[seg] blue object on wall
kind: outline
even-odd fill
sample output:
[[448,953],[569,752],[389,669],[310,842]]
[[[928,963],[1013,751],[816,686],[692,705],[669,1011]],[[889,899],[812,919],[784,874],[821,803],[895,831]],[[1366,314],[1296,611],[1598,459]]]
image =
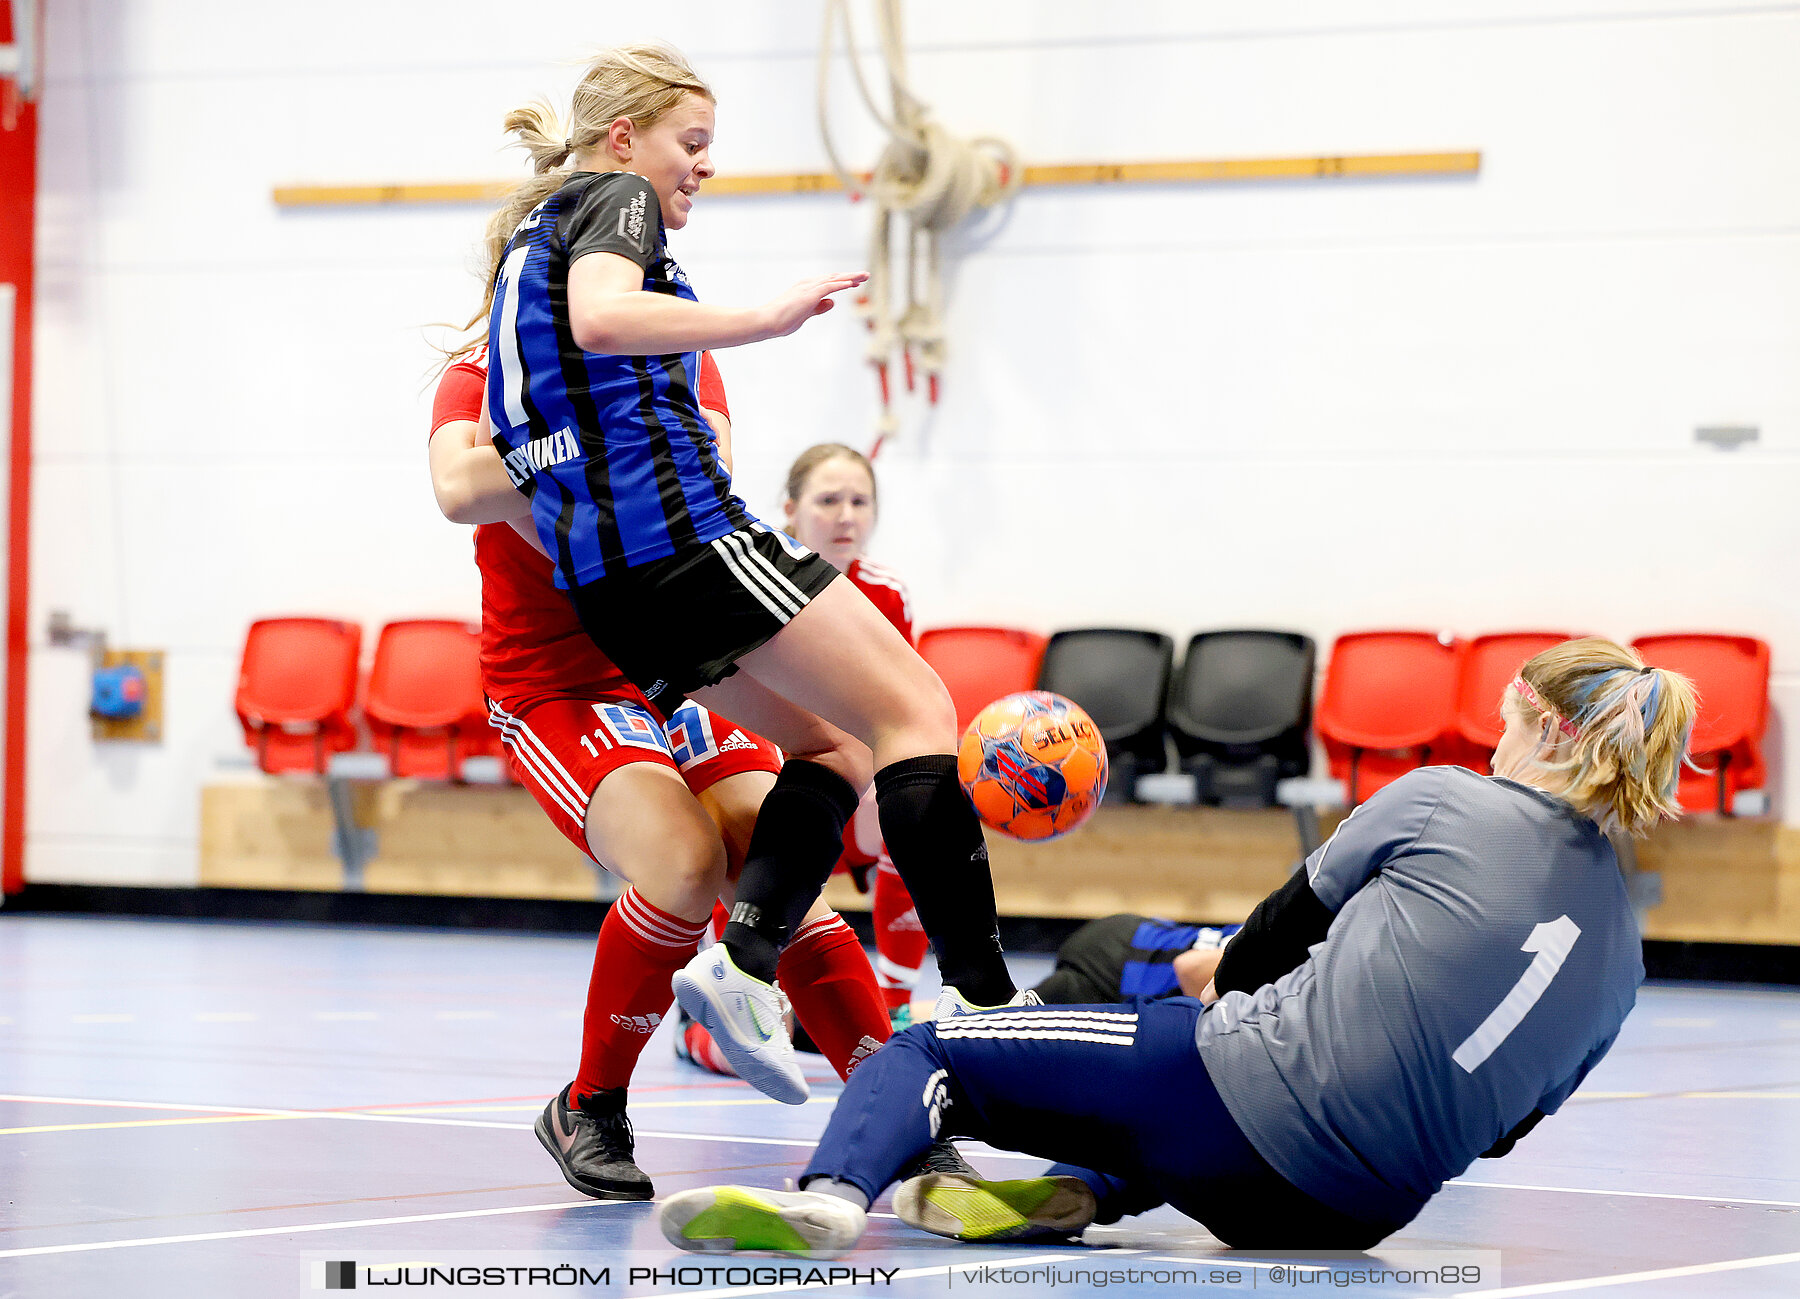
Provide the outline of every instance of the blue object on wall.
[[114,720],[126,720],[137,717],[142,712],[148,693],[146,678],[138,666],[130,662],[94,670],[91,712],[96,717]]

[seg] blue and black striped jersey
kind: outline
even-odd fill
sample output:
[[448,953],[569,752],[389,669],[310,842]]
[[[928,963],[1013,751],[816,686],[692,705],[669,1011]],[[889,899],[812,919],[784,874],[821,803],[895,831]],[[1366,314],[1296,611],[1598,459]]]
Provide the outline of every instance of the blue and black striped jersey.
[[558,586],[583,585],[609,573],[717,539],[755,521],[729,484],[698,401],[699,353],[625,357],[584,352],[573,340],[568,309],[568,269],[587,252],[614,252],[645,268],[644,290],[696,300],[683,271],[668,255],[657,196],[647,180],[632,174],[577,172],[519,223],[502,256],[489,322],[490,364],[487,399],[494,441],[515,484],[529,497],[537,534],[556,563]]

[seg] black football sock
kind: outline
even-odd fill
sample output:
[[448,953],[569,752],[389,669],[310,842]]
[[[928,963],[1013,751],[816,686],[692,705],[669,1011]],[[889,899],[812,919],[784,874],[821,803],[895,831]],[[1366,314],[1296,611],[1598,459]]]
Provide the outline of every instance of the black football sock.
[[981,826],[960,787],[953,755],[928,755],[895,762],[876,773],[875,782],[881,826],[888,852],[912,897],[922,925],[936,953],[943,983],[954,987],[973,1005],[998,1005],[1010,1000],[1016,989],[1005,964],[997,929],[997,913],[990,868]]
[[841,853],[844,829],[859,802],[857,791],[837,773],[814,761],[788,759],[761,806],[738,883],[737,895],[721,939],[740,969],[763,982],[774,982],[779,953],[813,904]]

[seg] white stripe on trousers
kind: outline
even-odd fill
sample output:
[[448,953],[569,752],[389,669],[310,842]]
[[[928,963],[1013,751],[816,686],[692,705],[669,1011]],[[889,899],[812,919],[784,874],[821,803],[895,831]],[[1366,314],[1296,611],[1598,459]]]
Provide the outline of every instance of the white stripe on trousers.
[[[570,795],[570,789],[579,791],[579,787],[553,757],[540,756],[538,750],[549,753],[530,731],[515,719],[510,718],[503,724],[498,724],[503,740],[512,750],[522,769],[535,780],[549,797],[575,820],[577,825],[585,825],[587,801],[585,792]],[[490,724],[496,724],[491,713]]]
[[979,1017],[970,1017],[965,1021],[959,1020],[955,1029],[945,1026],[937,1028],[940,1039],[1050,1040],[1093,1043],[1129,1047],[1134,1044],[1134,1034],[1110,1034],[1098,1032],[1085,1032],[1074,1028],[1062,1029],[1025,1030],[986,1025],[979,1022]]
[[935,1022],[940,1037],[997,1039],[1006,1038],[1103,1042],[1128,1045],[1134,1040],[1138,1017],[1135,1012],[1040,1009],[1028,1013],[1000,1010]]
[[990,1024],[1005,1024],[1013,1027],[1060,1026],[1076,1025],[1110,1031],[1134,1031],[1138,1018],[1136,1012],[1123,1012],[1035,1008],[1029,1011],[1013,1009],[999,1009],[982,1011],[977,1014],[944,1021],[946,1025],[977,1021]]

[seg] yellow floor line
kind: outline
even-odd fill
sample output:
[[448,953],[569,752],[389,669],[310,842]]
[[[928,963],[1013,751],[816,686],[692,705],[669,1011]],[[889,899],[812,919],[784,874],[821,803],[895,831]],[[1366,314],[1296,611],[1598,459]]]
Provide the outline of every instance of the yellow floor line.
[[1772,1099],[1787,1100],[1800,1099],[1800,1092],[1723,1091],[1691,1091],[1678,1094],[1680,1099]]

